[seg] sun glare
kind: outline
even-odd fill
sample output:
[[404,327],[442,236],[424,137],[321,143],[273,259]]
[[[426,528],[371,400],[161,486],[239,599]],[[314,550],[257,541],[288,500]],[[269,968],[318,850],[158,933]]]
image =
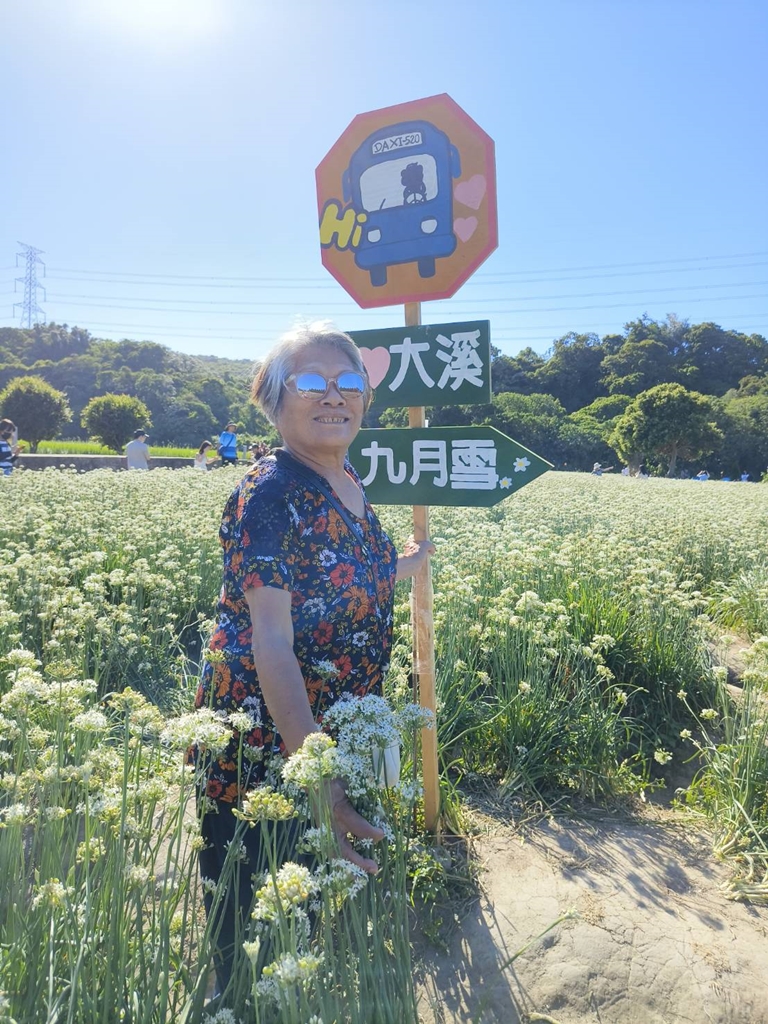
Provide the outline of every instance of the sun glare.
[[173,45],[173,40],[182,41],[207,37],[221,25],[221,7],[217,0],[85,0],[80,6],[80,14],[86,17],[91,25],[97,25],[104,30],[112,30],[150,42],[162,42],[164,46]]

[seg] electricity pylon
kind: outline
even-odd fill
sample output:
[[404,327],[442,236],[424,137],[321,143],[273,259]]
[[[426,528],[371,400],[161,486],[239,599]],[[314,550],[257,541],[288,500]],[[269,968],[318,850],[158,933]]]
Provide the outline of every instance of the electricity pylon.
[[25,259],[26,263],[25,275],[16,279],[15,283],[24,283],[24,301],[14,304],[14,309],[21,306],[21,328],[30,328],[38,323],[45,322],[45,313],[37,303],[37,293],[38,289],[42,290],[45,297],[45,288],[37,282],[37,264],[41,264],[43,268],[43,276],[45,276],[45,265],[38,255],[43,251],[26,244],[18,242],[24,251],[16,254],[16,264],[18,268],[20,258]]

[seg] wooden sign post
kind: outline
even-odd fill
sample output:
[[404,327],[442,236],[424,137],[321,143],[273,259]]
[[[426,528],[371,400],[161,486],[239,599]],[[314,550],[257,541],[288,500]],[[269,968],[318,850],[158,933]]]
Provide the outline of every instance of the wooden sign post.
[[[428,561],[414,579],[412,612],[413,623],[414,671],[418,689],[419,703],[433,712],[433,728],[422,730],[422,750],[425,826],[431,833],[438,830],[440,799],[437,734],[433,604],[434,600],[430,565]],[[429,539],[429,506],[413,506],[413,534],[416,541]],[[409,428],[424,428],[426,424],[425,406],[408,407]],[[419,326],[421,321],[421,303],[405,303],[405,326]]]

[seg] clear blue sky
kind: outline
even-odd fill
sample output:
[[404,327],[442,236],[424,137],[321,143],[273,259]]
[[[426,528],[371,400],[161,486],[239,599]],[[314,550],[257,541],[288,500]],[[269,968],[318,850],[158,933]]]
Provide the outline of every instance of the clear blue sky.
[[452,299],[422,307],[426,323],[489,317],[494,342],[511,355],[528,345],[543,353],[566,330],[614,332],[643,312],[660,319],[668,313],[768,336],[767,100],[768,4],[763,0],[386,0],[48,0],[1,1],[0,6],[0,95],[3,153],[0,163],[0,326],[12,325],[17,240],[45,250],[47,298],[38,297],[47,319],[86,327],[99,337],[151,338],[182,351],[255,358],[297,317],[329,318],[348,330],[401,324],[402,308],[362,311],[320,265],[313,169],[356,113],[447,91],[496,141],[500,247]]

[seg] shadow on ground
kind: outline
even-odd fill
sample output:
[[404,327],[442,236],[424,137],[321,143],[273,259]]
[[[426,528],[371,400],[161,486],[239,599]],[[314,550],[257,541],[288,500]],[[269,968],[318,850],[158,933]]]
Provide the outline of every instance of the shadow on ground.
[[[421,1016],[427,1024],[520,1024],[534,1020],[570,1024],[752,1024],[768,1020],[768,914],[765,909],[727,901],[719,890],[728,870],[713,859],[709,837],[671,816],[659,821],[606,818],[587,821],[555,816],[517,829],[500,827],[475,842],[483,894],[462,919],[445,952],[417,946]],[[560,924],[514,959],[515,954],[570,909],[578,915]]]

